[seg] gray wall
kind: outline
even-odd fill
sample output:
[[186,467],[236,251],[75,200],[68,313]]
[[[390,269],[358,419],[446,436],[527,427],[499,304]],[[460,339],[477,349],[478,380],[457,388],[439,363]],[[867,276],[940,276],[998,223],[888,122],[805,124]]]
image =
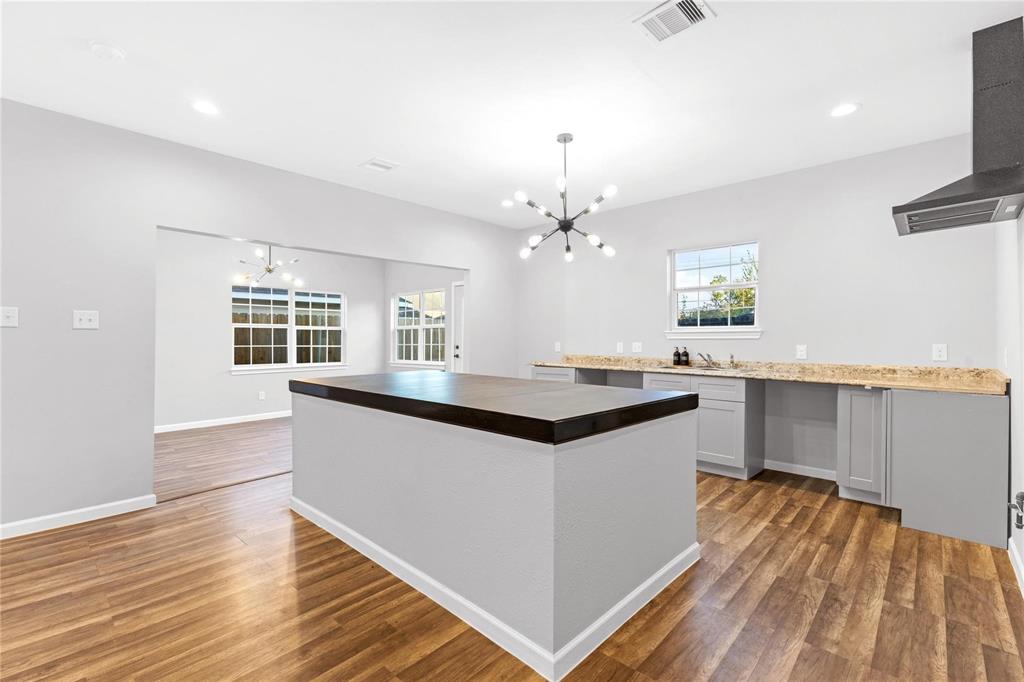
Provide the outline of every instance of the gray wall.
[[[233,273],[247,271],[236,263],[240,257],[251,261],[254,244],[240,243],[215,237],[157,230],[155,422],[157,426],[289,410],[292,403],[287,383],[290,378],[383,372],[387,338],[383,331],[388,312],[383,300],[385,260],[275,248],[275,258],[301,258],[291,270],[302,275],[306,288],[344,293],[347,302],[346,361],[349,367],[310,371],[232,375],[230,300]],[[260,391],[266,392],[264,401],[257,398]]]
[[[999,367],[1011,377],[1011,407],[1010,426],[1011,448],[1011,475],[1010,496],[1024,489],[1024,438],[1024,401],[1021,390],[1021,384],[1024,379],[1024,351],[1021,346],[1024,339],[1024,245],[1024,217],[1017,223],[1007,222],[998,224],[997,237],[997,256],[995,266],[996,284],[995,297],[997,309],[1000,313],[996,319],[994,342]],[[1013,528],[1011,536],[1018,552],[1024,552],[1024,531]]]
[[[151,494],[154,413],[156,225],[165,225],[384,258],[448,265],[473,271],[466,302],[474,371],[500,375],[515,374],[515,340],[494,300],[516,302],[508,284],[516,279],[514,232],[490,224],[5,100],[2,104],[3,239],[0,283],[4,304],[21,307],[21,327],[2,330],[2,421],[0,425],[0,517],[3,523]],[[102,328],[97,331],[71,331],[71,309],[100,309]]]
[[[580,243],[575,263],[563,264],[559,244],[546,244],[520,265],[522,276],[519,316],[519,358],[521,375],[530,360],[556,358],[553,341],[560,340],[564,352],[614,354],[616,341],[642,341],[644,355],[668,357],[674,345],[745,359],[794,360],[795,344],[808,344],[808,360],[856,363],[930,364],[931,343],[948,343],[949,365],[997,367],[993,343],[995,230],[990,226],[946,231],[905,238],[897,237],[889,208],[970,172],[970,138],[960,136],[616,210],[613,200],[580,224],[617,248],[619,254],[610,261],[596,249]],[[666,260],[668,250],[751,241],[760,241],[760,311],[763,336],[758,340],[669,341],[663,336],[668,324]],[[535,230],[520,231],[520,243]]]

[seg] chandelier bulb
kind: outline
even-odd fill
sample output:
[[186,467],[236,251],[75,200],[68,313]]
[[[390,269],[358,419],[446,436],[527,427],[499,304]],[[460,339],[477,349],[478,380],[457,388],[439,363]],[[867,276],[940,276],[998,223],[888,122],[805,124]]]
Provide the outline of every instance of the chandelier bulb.
[[611,184],[606,186],[602,192],[602,193],[605,198],[609,198],[613,197],[617,194],[618,190],[617,185]]
[[264,257],[264,252],[262,248],[256,248],[255,250],[254,248],[254,253],[257,257],[262,258]]
[[531,235],[528,239],[528,243],[530,247],[535,247],[540,244],[543,238],[540,234]]
[[602,252],[608,257],[612,257],[616,255],[616,250],[610,245],[605,244],[601,246]]
[[304,284],[303,280],[299,279],[294,279],[293,283],[296,287],[300,287],[300,288],[304,286]]
[[587,240],[592,246],[598,247],[602,244],[600,237],[597,235],[592,233],[587,235]]
[[519,190],[514,193],[514,199],[520,203],[524,203],[528,201],[528,196],[525,191]]
[[533,250],[529,247],[524,247],[519,251],[519,255],[521,259],[528,259],[531,254]]
[[283,266],[283,264],[284,264],[282,260],[277,260],[276,262],[276,266]]
[[564,259],[566,263],[571,263],[574,259],[574,255],[570,247],[567,243],[565,250]]
[[598,211],[599,209],[599,203],[597,202],[593,202],[588,206],[587,211],[589,213],[594,213]]
[[293,277],[290,273],[286,272],[285,272],[281,274],[281,279],[286,282],[288,282],[292,281]]
[[543,206],[538,206],[536,210],[541,216],[547,217],[551,215],[547,208]]

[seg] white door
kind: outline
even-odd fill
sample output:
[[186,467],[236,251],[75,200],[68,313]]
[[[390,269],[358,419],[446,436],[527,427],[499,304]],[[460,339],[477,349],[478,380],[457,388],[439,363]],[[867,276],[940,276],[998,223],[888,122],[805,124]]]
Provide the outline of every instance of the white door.
[[450,371],[457,372],[463,372],[465,355],[464,340],[464,293],[465,289],[464,282],[453,282],[452,287],[451,324],[452,336],[452,350],[450,366]]

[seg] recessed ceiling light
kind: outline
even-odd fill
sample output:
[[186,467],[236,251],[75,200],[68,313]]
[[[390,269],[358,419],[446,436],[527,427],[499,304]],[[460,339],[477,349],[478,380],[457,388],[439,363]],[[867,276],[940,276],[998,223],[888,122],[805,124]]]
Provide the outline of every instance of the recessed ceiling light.
[[513,206],[514,206],[514,202],[509,199],[505,199],[501,201],[501,206],[505,208],[509,208]]
[[859,104],[851,102],[846,102],[838,105],[831,110],[831,116],[835,118],[843,117],[851,114],[855,112],[860,108]]
[[96,40],[90,41],[90,50],[94,56],[104,61],[119,62],[123,62],[126,57],[125,51],[121,48],[113,44]]
[[219,108],[214,104],[207,100],[197,100],[192,103],[193,110],[206,115],[215,116],[219,114],[220,112]]

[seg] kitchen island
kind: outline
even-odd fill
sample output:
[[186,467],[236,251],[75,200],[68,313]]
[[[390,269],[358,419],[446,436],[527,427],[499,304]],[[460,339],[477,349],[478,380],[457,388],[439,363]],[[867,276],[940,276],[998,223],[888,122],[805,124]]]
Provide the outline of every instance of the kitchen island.
[[549,679],[559,679],[699,557],[696,530],[695,466],[697,396],[683,391],[637,390],[425,371],[290,381],[293,398],[293,510],[347,543],[433,599]]

